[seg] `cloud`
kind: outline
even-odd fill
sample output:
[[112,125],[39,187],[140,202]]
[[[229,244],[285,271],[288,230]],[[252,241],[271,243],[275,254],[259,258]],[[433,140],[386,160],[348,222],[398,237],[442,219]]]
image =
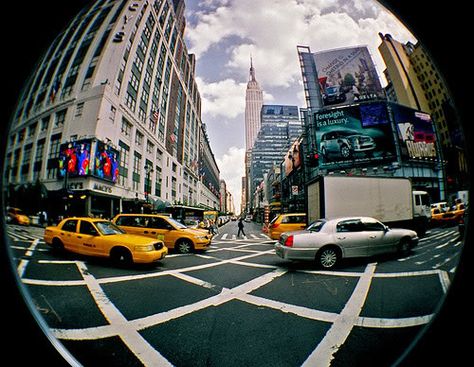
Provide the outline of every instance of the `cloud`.
[[215,158],[220,171],[220,178],[226,182],[227,189],[233,196],[236,212],[240,212],[241,196],[242,178],[244,175],[244,169],[245,149],[232,146],[228,150],[221,158]]
[[[368,45],[381,74],[383,63],[377,51],[379,42],[378,32],[390,33],[398,40],[404,42],[415,39],[395,17],[375,1],[361,0],[281,0],[264,1],[243,0],[230,0],[226,1],[208,1],[201,7],[207,6],[207,10],[197,14],[197,22],[186,30],[191,52],[196,53],[198,58],[204,57],[211,47],[220,47],[230,54],[227,64],[228,71],[247,70],[249,65],[249,56],[252,55],[257,72],[257,78],[263,87],[287,87],[297,82],[301,77],[296,48],[297,45],[309,45],[313,51],[324,50],[348,46]],[[232,44],[228,41],[235,36],[244,41]]]
[[202,99],[202,109],[203,115],[214,117],[234,118],[243,113],[245,109],[245,97],[246,83],[239,83],[232,79],[226,79],[215,82],[207,82],[203,79],[197,76],[196,80]]

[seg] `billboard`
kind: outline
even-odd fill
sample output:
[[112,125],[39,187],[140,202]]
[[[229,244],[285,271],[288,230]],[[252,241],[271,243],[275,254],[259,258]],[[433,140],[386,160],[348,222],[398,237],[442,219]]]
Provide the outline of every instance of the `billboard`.
[[71,177],[87,176],[90,172],[90,165],[91,143],[90,138],[85,140],[82,140],[65,143],[60,145],[59,160],[59,166],[58,175],[60,179],[66,176]]
[[284,158],[284,162],[285,174],[287,176],[289,176],[292,172],[300,167],[302,162],[301,147],[302,149],[301,139],[297,139],[292,145],[287,153]]
[[96,147],[95,155],[94,172],[94,176],[114,183],[117,181],[119,170],[119,154],[117,150],[101,141],[98,141]]
[[393,161],[396,157],[396,151],[387,107],[385,102],[370,102],[364,104],[342,107],[331,110],[322,111],[314,113],[315,132],[319,155],[319,168],[328,169],[335,169],[367,164],[376,164]]
[[348,105],[358,101],[363,101],[377,99],[385,99],[385,95],[382,88],[374,63],[366,46],[358,46],[318,52],[313,54],[315,64],[318,76],[322,100],[324,106],[335,105]]
[[390,106],[395,124],[397,129],[397,133],[401,152],[402,159],[407,160],[432,159],[437,159],[436,142],[436,137],[431,116],[428,114],[408,107],[396,104],[390,104]]

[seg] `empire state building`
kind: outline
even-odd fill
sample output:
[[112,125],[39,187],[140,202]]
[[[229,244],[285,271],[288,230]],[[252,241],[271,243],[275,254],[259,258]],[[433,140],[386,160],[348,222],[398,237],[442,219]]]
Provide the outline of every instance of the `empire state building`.
[[255,77],[255,70],[251,59],[250,73],[249,80],[247,85],[246,94],[245,117],[246,146],[246,151],[251,150],[255,142],[256,138],[261,126],[261,110],[263,103],[263,92],[258,83]]

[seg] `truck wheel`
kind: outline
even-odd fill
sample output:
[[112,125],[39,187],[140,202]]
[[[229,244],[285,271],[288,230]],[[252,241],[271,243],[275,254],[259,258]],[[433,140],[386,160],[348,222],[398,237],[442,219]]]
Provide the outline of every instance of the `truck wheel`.
[[339,261],[341,256],[338,248],[334,246],[323,247],[317,254],[316,257],[317,264],[326,269],[329,269],[334,268]]
[[190,240],[182,239],[183,240],[179,240],[176,244],[175,247],[179,253],[183,254],[187,254],[192,252],[191,251],[193,250],[193,245],[191,241]]

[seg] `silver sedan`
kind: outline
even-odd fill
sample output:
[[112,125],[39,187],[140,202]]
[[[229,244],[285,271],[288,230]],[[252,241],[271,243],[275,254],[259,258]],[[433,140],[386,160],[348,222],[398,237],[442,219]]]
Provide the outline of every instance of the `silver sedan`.
[[347,217],[327,220],[321,219],[314,222],[304,230],[283,233],[275,246],[276,254],[283,259],[294,260],[310,260],[315,261],[325,269],[333,268],[342,258],[365,257],[388,253],[398,252],[405,253],[418,244],[418,238],[415,231],[404,229],[392,229],[375,219],[368,217]]

